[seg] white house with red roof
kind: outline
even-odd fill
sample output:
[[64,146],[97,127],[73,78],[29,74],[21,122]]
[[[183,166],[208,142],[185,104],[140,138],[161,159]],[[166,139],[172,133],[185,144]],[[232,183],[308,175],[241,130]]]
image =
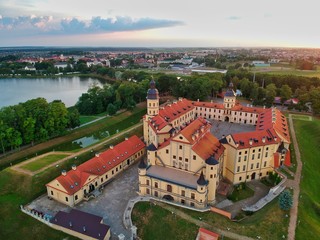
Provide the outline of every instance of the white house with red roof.
[[135,135],[114,146],[112,146],[106,151],[95,155],[95,157],[78,166],[73,165],[71,171],[62,171],[61,175],[47,184],[46,184],[48,196],[58,201],[70,206],[74,206],[76,204],[89,197],[97,189],[110,182],[111,179],[143,156],[145,152],[145,144]]

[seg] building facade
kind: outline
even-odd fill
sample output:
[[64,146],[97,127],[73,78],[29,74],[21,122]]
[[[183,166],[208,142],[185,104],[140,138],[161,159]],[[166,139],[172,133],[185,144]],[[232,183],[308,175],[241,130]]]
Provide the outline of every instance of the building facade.
[[143,157],[145,153],[145,144],[135,135],[114,146],[110,146],[110,149],[102,153],[98,154],[93,158],[78,166],[73,166],[71,170],[67,172],[63,170],[61,175],[47,184],[46,185],[48,197],[70,206],[73,206],[85,199],[87,199],[95,190],[100,188],[109,183],[111,179],[131,165],[137,160]]
[[[286,119],[280,111],[274,108],[267,109],[240,105],[236,100],[236,96],[231,83],[224,97],[224,103],[192,101],[182,98],[163,107],[159,107],[159,94],[155,87],[154,81],[152,81],[147,96],[148,110],[143,120],[144,128],[144,137],[147,147],[147,161],[142,160],[139,166],[139,191],[141,195],[149,195],[197,208],[204,208],[209,204],[215,202],[217,189],[221,180],[227,181],[236,184],[261,178],[266,176],[276,168],[282,165],[290,166],[290,153],[289,148],[290,138]],[[255,126],[255,131],[250,132],[230,134],[218,139],[210,132],[211,126],[210,120],[224,121],[234,123],[247,124]]]

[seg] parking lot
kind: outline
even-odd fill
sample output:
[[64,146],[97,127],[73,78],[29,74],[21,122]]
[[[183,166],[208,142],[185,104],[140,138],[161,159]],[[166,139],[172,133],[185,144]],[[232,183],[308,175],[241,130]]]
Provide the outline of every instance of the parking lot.
[[210,120],[210,121],[212,124],[211,133],[216,137],[219,139],[221,139],[224,134],[226,136],[230,134],[237,133],[246,132],[255,131],[255,127],[254,125],[242,124],[235,123],[225,122],[214,120]]
[[[137,192],[138,190],[138,172],[137,163],[124,172],[119,174],[112,182],[105,187],[101,195],[96,198],[89,201],[88,202],[84,201],[74,207],[76,209],[103,217],[104,224],[111,226],[112,239],[118,239],[117,237],[120,233],[124,234],[127,240],[131,236],[130,232],[125,229],[123,223],[123,214],[129,199],[138,196]],[[69,212],[71,208],[56,201],[48,199],[47,195],[43,195],[28,205],[29,207],[50,215],[53,216],[60,210]]]

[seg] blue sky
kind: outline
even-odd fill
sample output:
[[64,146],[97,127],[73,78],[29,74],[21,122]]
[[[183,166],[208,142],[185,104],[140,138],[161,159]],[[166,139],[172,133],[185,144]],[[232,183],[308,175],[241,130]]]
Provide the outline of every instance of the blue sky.
[[159,1],[145,0],[95,0],[91,1],[75,0],[0,0],[0,46],[119,46],[148,47],[221,47],[226,46],[243,47],[268,46],[301,47],[320,47],[320,36],[318,7],[319,3],[315,0],[294,1],[282,0],[270,0],[266,1],[252,0],[197,0],[186,0],[182,1],[164,0]]

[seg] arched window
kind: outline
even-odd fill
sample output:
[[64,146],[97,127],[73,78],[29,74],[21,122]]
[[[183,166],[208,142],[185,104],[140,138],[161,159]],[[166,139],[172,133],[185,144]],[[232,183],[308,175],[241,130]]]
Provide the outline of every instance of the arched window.
[[171,185],[167,185],[167,190],[168,192],[172,192],[172,186]]
[[158,188],[158,184],[159,183],[155,182],[155,188]]

